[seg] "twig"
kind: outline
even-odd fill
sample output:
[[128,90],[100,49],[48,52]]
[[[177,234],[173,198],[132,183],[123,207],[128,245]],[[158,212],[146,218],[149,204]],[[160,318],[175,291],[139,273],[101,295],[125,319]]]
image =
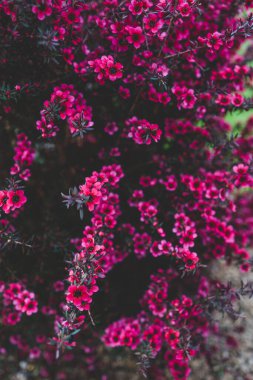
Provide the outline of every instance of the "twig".
[[134,101],[134,102],[129,111],[129,114],[131,114],[134,110],[137,104],[143,90],[144,86],[144,84],[139,90]]
[[88,314],[90,319],[93,326],[95,327],[95,323],[92,316],[90,312],[90,310],[88,310]]
[[168,59],[173,58],[179,56],[180,56],[187,53],[192,52],[195,50],[198,50],[203,48],[206,46],[200,46],[193,48],[180,52],[174,54],[168,55],[163,58]]

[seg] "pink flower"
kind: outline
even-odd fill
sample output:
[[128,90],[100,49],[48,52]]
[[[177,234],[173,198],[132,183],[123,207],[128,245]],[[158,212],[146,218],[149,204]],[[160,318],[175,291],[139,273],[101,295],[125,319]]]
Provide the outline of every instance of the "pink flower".
[[71,302],[72,303],[77,307],[82,309],[84,305],[82,304],[84,303],[86,304],[91,302],[91,299],[86,286],[82,285],[78,286],[74,285],[70,285],[68,289],[67,288],[66,298],[67,302]]
[[0,206],[3,210],[5,213],[9,213],[10,211],[10,206],[8,202],[7,204],[8,196],[8,192],[5,190],[1,191],[0,192]]
[[148,16],[144,17],[143,22],[144,20],[144,26],[146,30],[151,32],[155,34],[156,33],[162,28],[164,24],[163,20],[160,19],[158,15],[154,14],[148,14]]
[[216,103],[223,106],[226,106],[230,104],[231,98],[229,94],[228,95],[226,94],[219,94],[216,99],[215,102]]
[[240,164],[236,165],[233,168],[233,172],[239,175],[243,175],[247,173],[249,168],[248,165]]
[[170,346],[173,349],[175,349],[179,343],[180,341],[180,332],[174,329],[170,328],[166,328],[164,331],[164,336],[166,341]]
[[181,1],[178,6],[177,8],[179,11],[181,15],[181,16],[186,17],[188,17],[191,13],[191,8],[189,4],[185,1]]
[[199,261],[198,255],[194,252],[191,252],[187,250],[181,250],[180,255],[181,258],[182,256],[183,261],[185,264],[185,269],[188,271],[194,270],[195,269],[197,264]]
[[32,314],[37,313],[38,309],[38,304],[36,300],[30,299],[26,299],[25,302],[25,309],[26,309],[25,311],[28,316],[30,316]]
[[32,7],[32,12],[36,15],[37,15],[38,20],[42,21],[44,19],[52,14],[52,0],[37,0],[37,4],[33,6]]
[[41,353],[40,349],[38,347],[34,347],[30,350],[29,354],[29,358],[32,360],[37,359],[40,357]]
[[111,81],[116,81],[114,80],[118,79],[122,78],[122,75],[123,65],[119,63],[115,63],[111,61],[107,66],[108,72],[108,76]]
[[116,123],[114,122],[111,122],[107,123],[104,129],[106,133],[110,135],[111,136],[115,134],[119,129]]
[[243,103],[244,101],[244,97],[242,95],[238,94],[233,94],[235,95],[232,95],[231,103],[236,107],[240,107]]
[[147,0],[131,0],[130,4],[128,8],[130,12],[134,15],[140,15],[146,10],[150,7],[152,6],[152,2],[151,2]]
[[222,34],[218,32],[213,32],[215,33],[208,33],[206,43],[208,47],[213,49],[215,50],[219,50],[223,45]]
[[134,27],[128,26],[125,28],[128,33],[128,36],[126,37],[127,41],[131,44],[137,49],[139,49],[144,42],[145,40],[145,38],[142,32],[142,28],[140,27]]
[[183,94],[181,98],[180,106],[183,108],[188,109],[192,109],[194,106],[197,100],[196,95],[195,97],[194,91],[193,89],[189,89],[184,93]]
[[21,207],[26,203],[27,199],[24,194],[24,191],[22,190],[10,190],[9,192],[8,190],[7,196],[6,207],[8,207],[8,209],[13,211],[16,209]]

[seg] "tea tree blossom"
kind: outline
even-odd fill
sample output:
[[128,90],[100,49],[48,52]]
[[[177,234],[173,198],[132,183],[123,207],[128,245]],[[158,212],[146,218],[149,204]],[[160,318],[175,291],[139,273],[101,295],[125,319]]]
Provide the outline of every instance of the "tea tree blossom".
[[[236,119],[239,112],[253,109],[253,101],[248,90],[252,83],[252,36],[253,32],[252,1],[144,0],[103,0],[99,1],[63,0],[1,0],[0,5],[0,115],[0,244],[1,256],[0,315],[2,326],[0,341],[0,365],[2,378],[14,378],[21,370],[32,378],[65,380],[84,379],[105,380],[118,377],[117,368],[112,365],[116,350],[122,364],[135,360],[142,374],[153,379],[187,380],[194,369],[194,361],[206,361],[218,370],[225,350],[228,365],[222,367],[222,375],[246,380],[247,374],[230,362],[229,355],[240,354],[242,349],[236,333],[240,325],[238,302],[241,297],[252,298],[253,286],[242,277],[252,271],[253,219],[253,180],[252,139],[253,119],[243,122]],[[243,280],[240,286],[213,275],[213,264],[232,267]],[[225,330],[219,320],[219,312],[238,320],[238,328]],[[233,113],[237,127],[232,127],[228,121],[227,113]],[[128,379],[135,376],[128,371]]]

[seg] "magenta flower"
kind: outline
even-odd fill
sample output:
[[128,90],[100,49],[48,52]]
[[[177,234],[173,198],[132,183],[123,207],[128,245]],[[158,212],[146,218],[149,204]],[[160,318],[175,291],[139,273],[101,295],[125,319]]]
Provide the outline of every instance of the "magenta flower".
[[128,34],[127,38],[126,36],[127,41],[135,47],[135,49],[139,49],[144,42],[145,40],[145,38],[143,34],[142,29],[141,27],[134,27],[128,26],[125,28]]
[[27,199],[25,195],[23,190],[12,190],[8,191],[7,195],[6,208],[7,206],[9,210],[13,211],[21,207],[26,203]]

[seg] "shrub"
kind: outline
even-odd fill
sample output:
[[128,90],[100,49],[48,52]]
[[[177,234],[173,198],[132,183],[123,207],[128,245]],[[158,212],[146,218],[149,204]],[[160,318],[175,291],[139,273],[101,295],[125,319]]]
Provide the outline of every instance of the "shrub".
[[[225,121],[226,113],[252,109],[253,101],[243,95],[252,83],[251,50],[250,43],[244,55],[238,53],[240,46],[253,34],[252,1],[233,0],[201,2],[197,0],[105,0],[101,1],[63,0],[3,0],[0,5],[1,67],[0,105],[1,109],[1,187],[0,191],[1,229],[0,239],[2,272],[1,291],[1,322],[3,326],[0,341],[1,376],[6,380],[20,371],[30,379],[119,379],[111,366],[116,357],[129,357],[135,352],[140,372],[151,379],[188,379],[193,360],[206,360],[213,370],[220,367],[217,358],[224,345],[231,350],[238,346],[232,332],[225,332],[216,317],[217,312],[226,313],[234,320],[240,316],[235,302],[239,298],[252,296],[252,284],[244,282],[239,286],[212,278],[212,263],[221,262],[238,269],[242,275],[252,269],[250,250],[253,241],[252,194],[253,181],[252,140],[253,118],[236,130]],[[128,365],[123,364],[126,377],[132,378]],[[242,372],[235,375],[245,379],[247,375]],[[224,372],[235,372],[228,366]]]

